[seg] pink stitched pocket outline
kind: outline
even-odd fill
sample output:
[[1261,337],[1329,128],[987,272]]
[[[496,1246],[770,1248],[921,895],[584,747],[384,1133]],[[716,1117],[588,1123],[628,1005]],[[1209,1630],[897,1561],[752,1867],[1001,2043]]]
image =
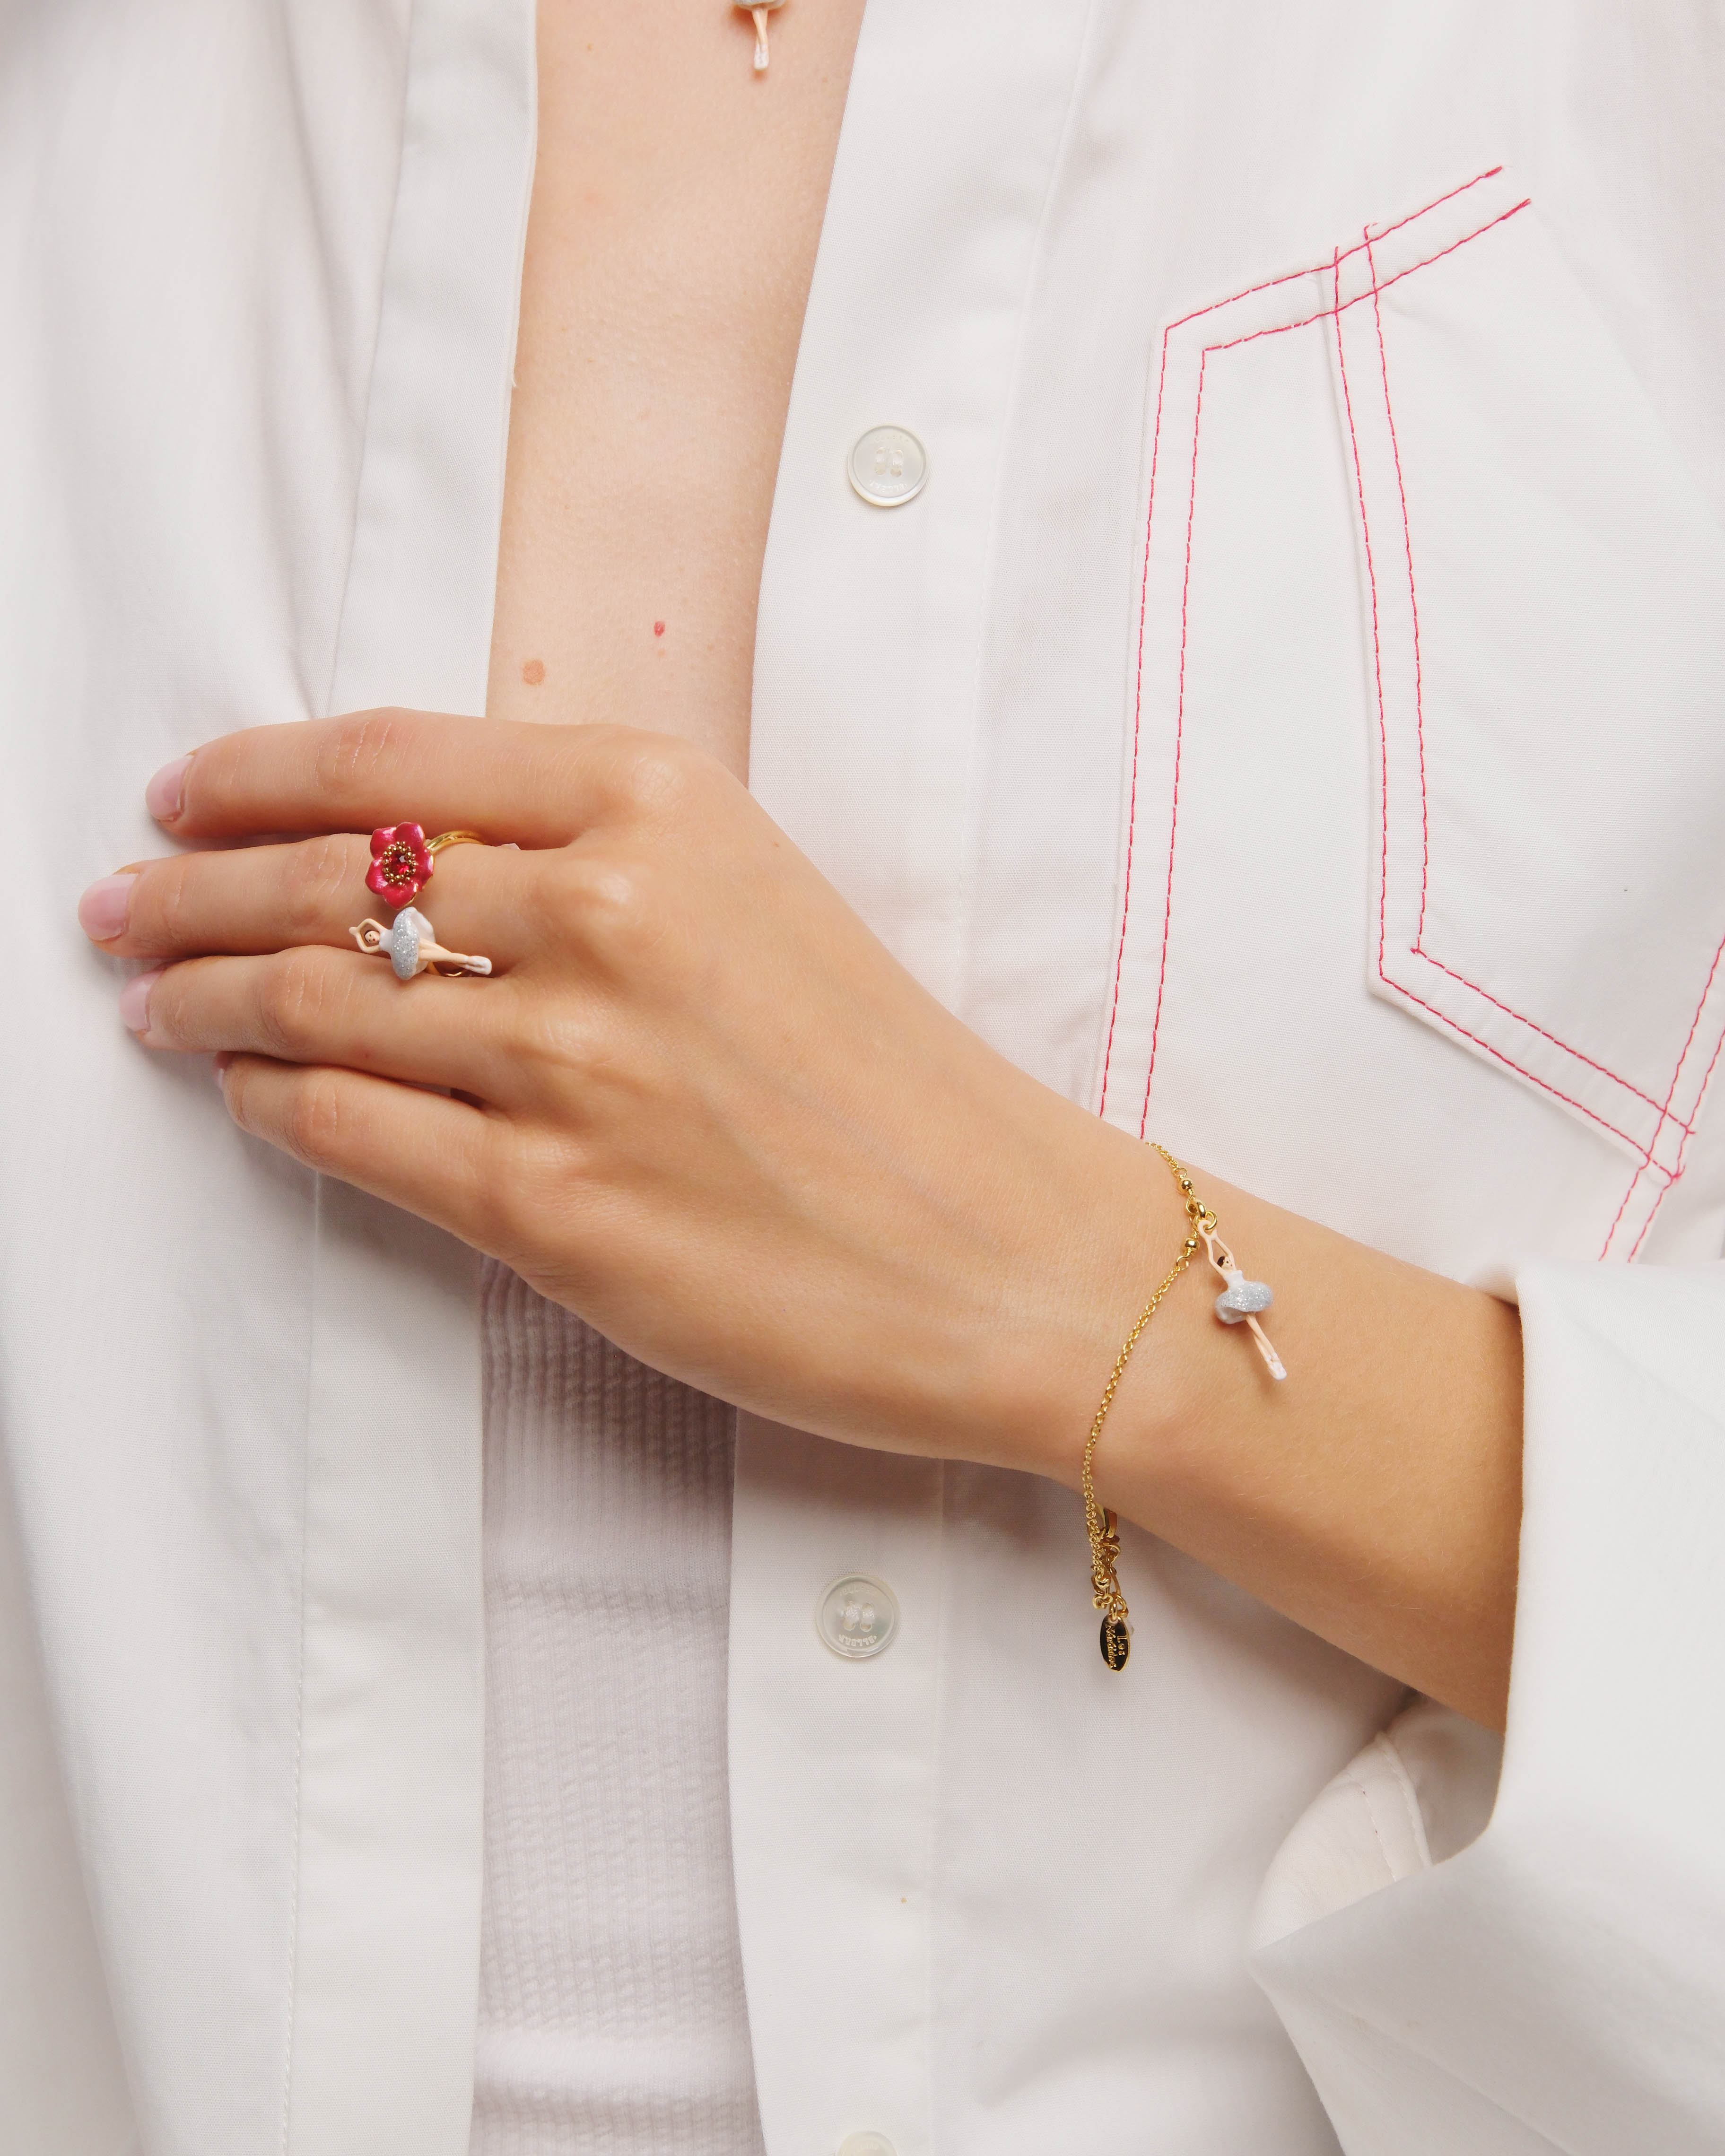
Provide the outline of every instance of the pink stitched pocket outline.
[[[1630,1156],[1635,1166],[1600,1255],[1634,1257],[1666,1191],[1681,1173],[1700,1101],[1725,1042],[1725,942],[1715,950],[1669,1081],[1637,1084],[1428,947],[1432,839],[1427,792],[1425,683],[1421,650],[1416,547],[1392,393],[1393,368],[1382,295],[1394,285],[1465,248],[1486,244],[1531,206],[1496,167],[1308,268],[1265,281],[1169,323],[1162,337],[1151,443],[1149,491],[1142,557],[1123,888],[1101,1088],[1101,1111],[1126,1085],[1137,1095],[1140,1132],[1147,1127],[1168,981],[1168,952],[1178,853],[1193,540],[1207,377],[1230,351],[1263,337],[1313,330],[1332,339],[1368,604],[1369,672],[1378,763],[1378,938],[1373,961],[1378,990],[1544,1092]],[[1146,707],[1172,715],[1172,724],[1146,727]],[[1159,799],[1167,803],[1165,824],[1138,809]]]

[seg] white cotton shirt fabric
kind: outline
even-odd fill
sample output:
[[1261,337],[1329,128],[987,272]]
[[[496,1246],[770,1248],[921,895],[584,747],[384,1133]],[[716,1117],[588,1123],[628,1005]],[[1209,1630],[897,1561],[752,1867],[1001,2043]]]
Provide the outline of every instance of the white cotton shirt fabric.
[[[1526,1522],[1507,1738],[1497,1751],[1195,1565],[1138,1531],[1122,1559],[1137,1635],[1123,1677],[1100,1664],[1076,1502],[1029,1477],[829,1445],[737,1418],[726,1679],[732,1856],[756,2093],[768,2156],[817,2156],[866,2131],[903,2156],[1042,2156],[1082,2139],[1165,2156],[1702,2155],[1725,2143],[1725,1864],[1712,1814],[1725,1750],[1715,1679],[1725,1491],[1725,29],[1715,10],[1477,0],[1192,8],[1160,0],[870,0],[797,367],[761,598],[751,781],[763,803],[932,992],[1025,1069],[1132,1131],[1387,1251],[1519,1296],[1527,1348]],[[469,1251],[244,1139],[198,1065],[141,1056],[115,1021],[116,973],[74,927],[84,883],[160,845],[140,806],[146,773],[222,728],[388,702],[472,712],[483,705],[534,110],[528,0],[18,0],[0,22],[0,726],[13,808],[0,865],[14,1051],[0,1064],[0,1409],[8,1498],[0,2048],[8,2130],[56,2156],[466,2156],[481,2019],[486,1672],[480,1267]],[[814,1612],[850,1572],[891,1584],[900,1630],[865,1663],[828,1652]],[[851,444],[880,424],[917,434],[929,477],[914,503],[875,510],[845,480]]]

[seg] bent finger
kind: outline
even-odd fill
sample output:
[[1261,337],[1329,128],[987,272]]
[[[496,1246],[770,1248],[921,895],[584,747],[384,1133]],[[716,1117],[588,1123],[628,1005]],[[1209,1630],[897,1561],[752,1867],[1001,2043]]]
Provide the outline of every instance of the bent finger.
[[395,1204],[483,1250],[491,1250],[490,1233],[499,1215],[495,1197],[507,1176],[508,1125],[491,1112],[384,1079],[341,1068],[289,1065],[248,1055],[227,1060],[220,1079],[228,1112],[240,1127],[311,1168]]
[[653,785],[655,769],[698,757],[700,752],[667,737],[608,726],[561,726],[381,709],[331,719],[268,726],[218,737],[157,773],[146,793],[150,812],[176,834],[203,838],[362,830],[413,819],[432,834],[448,829],[475,830],[489,840],[535,848],[564,844]]
[[[91,887],[80,904],[80,920],[87,934],[118,957],[167,961],[205,955],[269,953],[312,943],[352,949],[352,928],[389,906],[366,885],[372,862],[368,840],[353,834],[333,834],[295,843],[193,853],[139,864]],[[440,944],[490,957],[495,970],[505,969],[521,957],[523,855],[509,850],[465,845],[441,851],[414,905],[434,917]]]
[[427,973],[404,983],[377,960],[310,945],[268,957],[198,957],[135,978],[121,993],[121,1017],[146,1047],[186,1052],[241,1052],[293,1064],[327,1065],[495,1099],[513,1064],[501,1003],[510,995],[507,982],[443,978]]

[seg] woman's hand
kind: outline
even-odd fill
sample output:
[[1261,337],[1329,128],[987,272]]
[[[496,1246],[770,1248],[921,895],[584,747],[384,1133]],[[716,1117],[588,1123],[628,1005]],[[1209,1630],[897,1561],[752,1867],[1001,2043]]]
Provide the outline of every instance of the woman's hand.
[[[675,739],[602,727],[557,728],[384,712],[230,735],[198,751],[154,807],[174,836],[233,843],[283,831],[317,834],[143,864],[123,888],[125,925],[103,947],[163,968],[127,985],[122,1012],[148,1047],[222,1053],[227,1104],[240,1125],[305,1162],[435,1221],[507,1264],[640,1358],[713,1393],[803,1428],[875,1445],[1050,1468],[1078,1432],[1157,1236],[1134,1222],[1110,1253],[1095,1209],[1123,1180],[1153,1192],[1153,1159],[1006,1064],[917,986],[739,785],[711,759]],[[349,927],[382,906],[365,886],[369,829],[411,816],[427,829],[475,829],[495,844],[446,850],[417,901],[444,947],[490,957],[492,979],[396,978],[388,963],[356,950]]]
[[[619,729],[509,724],[385,711],[224,737],[151,782],[150,807],[175,836],[223,844],[105,878],[82,905],[85,930],[110,953],[152,963],[122,992],[121,1014],[150,1048],[218,1052],[228,1110],[244,1127],[306,1163],[448,1227],[656,1368],[783,1423],[863,1445],[1024,1468],[1076,1484],[1086,1431],[1120,1342],[1187,1227],[1177,1193],[1153,1154],[1010,1066],[919,988],[737,783],[711,760],[677,740]],[[1273,1330],[1291,1376],[1272,1385],[1245,1339],[1215,1323],[1200,1282],[1179,1282],[1127,1374],[1096,1463],[1104,1500],[1361,1657],[1488,1721],[1500,1715],[1507,1681],[1519,1514],[1519,1342],[1514,1316],[1489,1297],[1378,1254],[1194,1172],[1243,1263],[1278,1290]],[[446,948],[490,957],[492,978],[398,978],[348,933],[377,906],[364,882],[370,829],[408,819],[492,840],[445,851],[417,902]]]

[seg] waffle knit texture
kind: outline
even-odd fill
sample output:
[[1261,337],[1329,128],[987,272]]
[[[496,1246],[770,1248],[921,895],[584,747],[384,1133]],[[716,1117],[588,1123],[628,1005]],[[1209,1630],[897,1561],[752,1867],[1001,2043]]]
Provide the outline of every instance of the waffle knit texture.
[[485,1567],[488,1645],[484,1917],[473,2156],[761,2156],[732,1869],[725,1743],[733,1414],[727,1407],[644,1368],[495,1263],[485,1269]]

